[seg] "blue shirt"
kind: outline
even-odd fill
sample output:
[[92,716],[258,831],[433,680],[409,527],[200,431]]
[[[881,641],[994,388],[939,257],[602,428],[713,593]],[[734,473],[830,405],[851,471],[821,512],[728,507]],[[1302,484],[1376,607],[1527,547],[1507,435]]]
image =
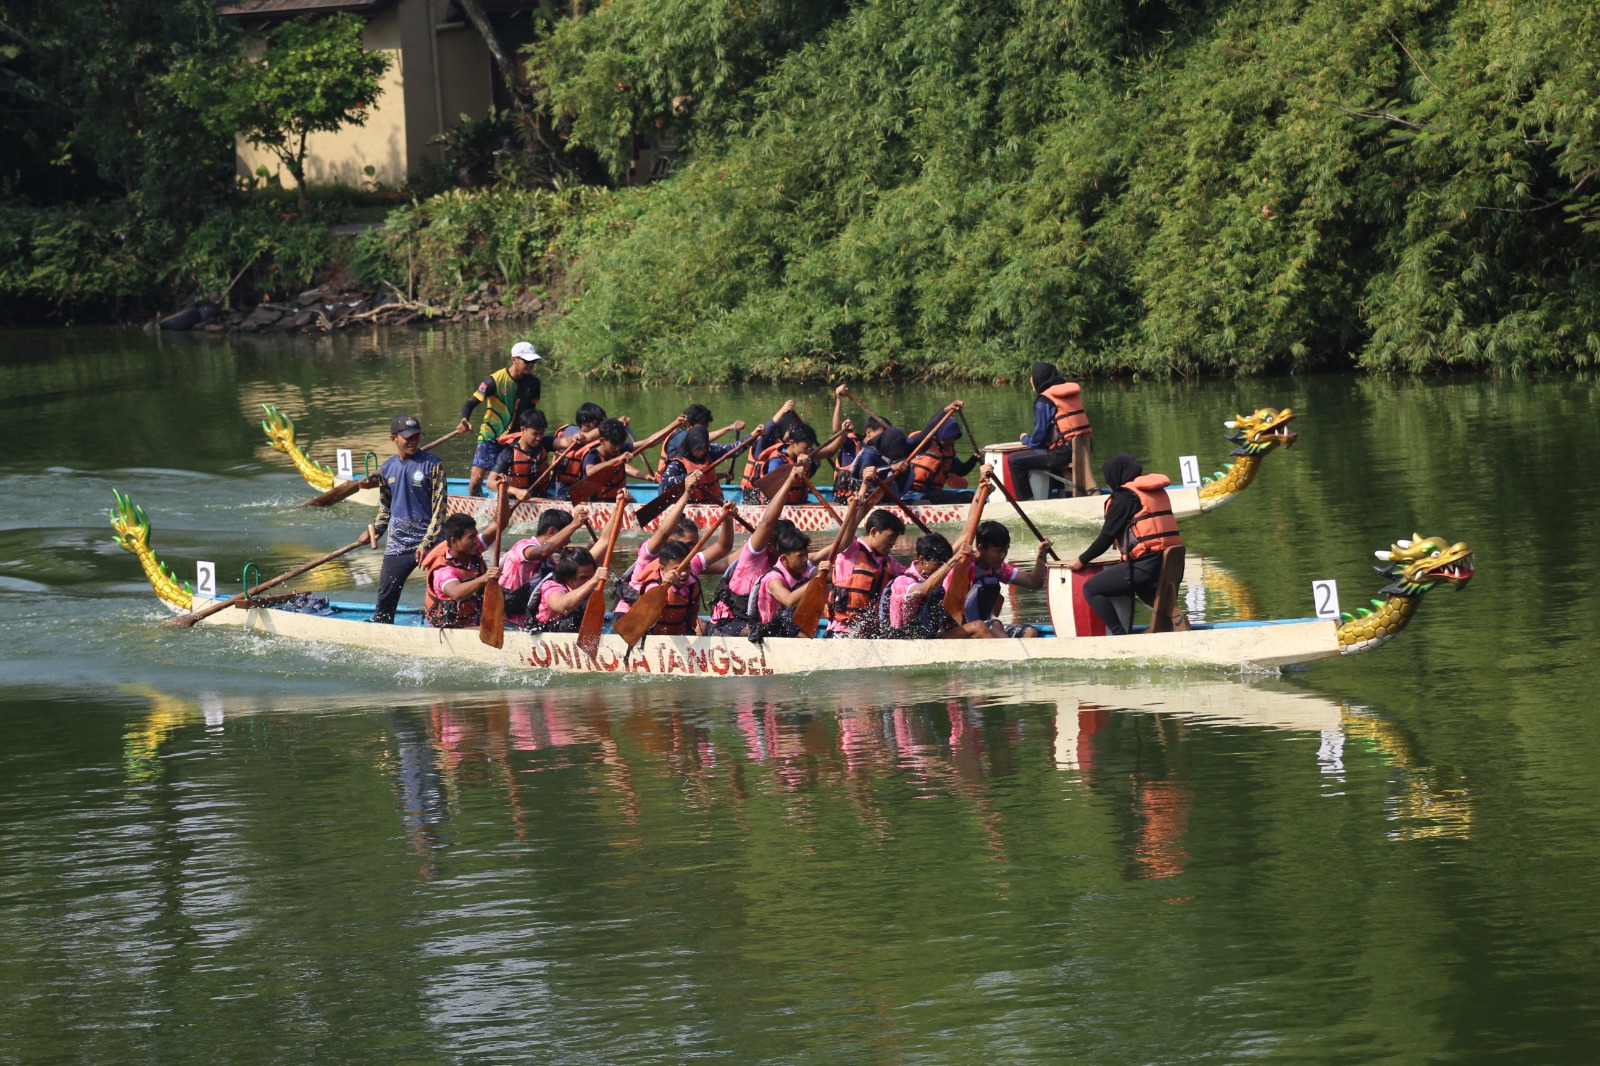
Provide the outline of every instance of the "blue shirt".
[[1054,424],[1055,404],[1040,396],[1034,403],[1034,430],[1022,441],[1026,447],[1034,449],[1045,448],[1049,444]]
[[448,492],[444,463],[430,452],[420,451],[409,460],[393,455],[380,466],[380,505],[374,525],[379,536],[388,531],[385,555],[413,554],[417,548],[430,549],[438,542],[439,529],[445,514]]

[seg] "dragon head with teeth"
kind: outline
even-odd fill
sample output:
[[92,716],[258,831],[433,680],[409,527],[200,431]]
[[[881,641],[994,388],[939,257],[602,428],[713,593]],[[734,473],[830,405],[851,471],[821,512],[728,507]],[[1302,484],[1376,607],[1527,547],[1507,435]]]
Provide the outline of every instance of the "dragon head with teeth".
[[1267,407],[1259,409],[1252,414],[1239,416],[1225,423],[1225,427],[1232,431],[1225,437],[1237,445],[1234,455],[1263,455],[1279,445],[1290,448],[1294,443],[1298,434],[1289,428],[1295,417],[1291,408],[1279,410]]
[[1408,596],[1420,595],[1442,581],[1458,589],[1464,587],[1474,575],[1474,552],[1464,543],[1447,544],[1442,538],[1427,538],[1415,533],[1410,540],[1397,540],[1389,550],[1376,552],[1375,557],[1388,565],[1375,568],[1379,573],[1392,578],[1393,582],[1382,592]]

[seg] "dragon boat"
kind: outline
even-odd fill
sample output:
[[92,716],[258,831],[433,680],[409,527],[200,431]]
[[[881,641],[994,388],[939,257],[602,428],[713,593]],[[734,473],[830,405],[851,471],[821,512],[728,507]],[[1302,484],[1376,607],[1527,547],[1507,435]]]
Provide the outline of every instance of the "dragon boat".
[[[437,629],[425,623],[416,609],[402,609],[393,625],[370,623],[371,604],[333,603],[328,614],[305,614],[275,604],[279,597],[241,603],[208,616],[202,624],[238,626],[250,631],[307,641],[346,645],[406,656],[557,673],[632,673],[675,676],[764,676],[850,670],[1130,662],[1157,667],[1215,667],[1268,669],[1370,650],[1392,640],[1413,618],[1423,595],[1439,584],[1463,588],[1473,577],[1473,552],[1464,544],[1415,535],[1376,553],[1390,581],[1372,607],[1336,620],[1312,618],[1202,623],[1184,631],[1139,632],[1126,636],[1094,636],[1095,621],[1076,591],[1082,575],[1053,565],[1046,584],[1052,625],[1042,626],[1039,637],[1003,640],[935,640],[770,638],[758,645],[742,637],[649,637],[631,650],[620,636],[606,632],[595,655],[584,653],[573,634],[530,634],[508,627],[500,649],[483,644],[476,629]],[[119,545],[137,556],[160,602],[173,612],[197,611],[224,601],[200,596],[155,555],[150,545],[150,521],[143,509],[118,492],[110,520]]]
[[[1169,488],[1174,513],[1180,520],[1209,512],[1239,496],[1252,483],[1265,457],[1279,446],[1292,446],[1297,435],[1290,427],[1295,417],[1291,409],[1262,408],[1227,421],[1225,438],[1235,446],[1226,468],[1201,479],[1199,486]],[[293,421],[277,408],[263,404],[267,416],[261,425],[273,450],[286,454],[309,486],[323,493],[363,478],[343,476],[312,458],[299,443]],[[1103,495],[1024,500],[1021,508],[1040,526],[1099,525],[1104,513]],[[838,529],[835,513],[819,503],[786,506],[785,516],[804,532],[825,532]],[[967,502],[907,504],[905,511],[913,512],[929,525],[958,525],[966,519]],[[449,478],[448,513],[472,513],[481,517],[488,513],[488,498],[469,496],[467,479]],[[543,510],[571,507],[567,501],[536,499],[519,504],[510,517],[513,523],[535,524]],[[984,462],[997,470],[1009,491],[1011,478],[1005,455],[1020,446],[1014,442],[984,447]],[[716,505],[690,504],[684,513],[703,529],[715,522],[720,512]],[[655,498],[660,488],[654,483],[638,482],[627,485],[635,504],[644,504]],[[609,521],[614,502],[589,501],[593,521],[598,525]],[[375,508],[380,500],[377,488],[362,488],[346,499]],[[740,504],[739,515],[751,525],[760,520],[764,507]],[[379,458],[370,450],[365,456],[365,474],[377,470]],[[723,498],[739,501],[743,498],[737,485],[726,485]],[[623,530],[639,529],[631,512],[624,517]],[[818,486],[818,490],[831,504],[835,500],[831,486]]]

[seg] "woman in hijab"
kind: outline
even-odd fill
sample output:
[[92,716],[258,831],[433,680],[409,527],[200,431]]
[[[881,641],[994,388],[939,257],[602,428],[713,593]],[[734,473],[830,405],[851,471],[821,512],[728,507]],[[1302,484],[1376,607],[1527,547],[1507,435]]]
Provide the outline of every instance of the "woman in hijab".
[[1124,453],[1107,458],[1102,469],[1109,491],[1102,530],[1085,551],[1067,563],[1069,570],[1078,571],[1116,544],[1124,561],[1105,568],[1082,585],[1084,598],[1112,635],[1125,635],[1129,632],[1113,602],[1137,595],[1149,603],[1160,578],[1163,549],[1181,543],[1164,486],[1171,483],[1165,475],[1142,475],[1142,466],[1136,458]]
[[1056,443],[1056,404],[1044,395],[1047,390],[1067,383],[1052,363],[1036,362],[1031,370],[1030,379],[1034,393],[1033,430],[1020,438],[1025,448],[1008,453],[1010,480],[1017,500],[1034,499],[1029,477],[1030,471],[1039,470],[1066,477],[1071,466],[1072,446],[1067,442]]

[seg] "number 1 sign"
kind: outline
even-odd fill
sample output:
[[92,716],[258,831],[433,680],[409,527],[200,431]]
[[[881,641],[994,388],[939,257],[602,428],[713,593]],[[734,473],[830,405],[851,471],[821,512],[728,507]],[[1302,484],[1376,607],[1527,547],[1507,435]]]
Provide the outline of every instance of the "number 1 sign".
[[1183,488],[1199,488],[1202,483],[1197,455],[1186,455],[1179,458],[1181,480]]

